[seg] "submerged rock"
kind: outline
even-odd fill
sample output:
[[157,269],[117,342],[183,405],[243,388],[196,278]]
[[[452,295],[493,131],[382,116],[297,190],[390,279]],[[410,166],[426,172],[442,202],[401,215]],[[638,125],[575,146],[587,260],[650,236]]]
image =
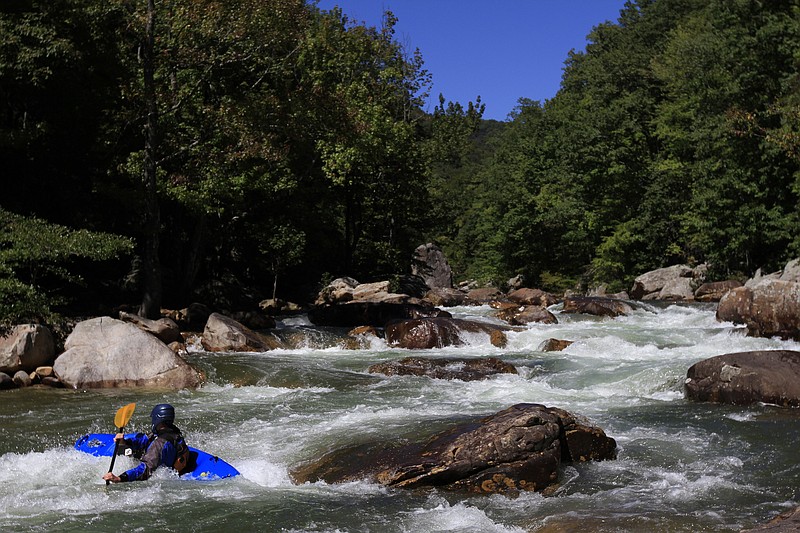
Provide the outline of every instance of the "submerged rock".
[[744,530],[740,533],[770,532],[771,533],[787,533],[800,531],[800,506],[796,508],[783,512],[765,524],[752,529]]
[[514,494],[520,491],[540,491],[557,482],[561,463],[568,462],[611,459],[616,458],[616,442],[599,428],[592,426],[566,411],[537,404],[518,404],[492,415],[438,434],[426,442],[390,448],[378,445],[337,451],[292,472],[293,479],[298,483],[322,480],[332,483],[369,479],[386,486],[402,488],[429,486],[478,493],[495,493]]
[[466,381],[472,381],[486,379],[494,375],[503,373],[517,374],[516,368],[512,365],[494,357],[467,359],[452,358],[438,359],[415,357],[410,357],[399,360],[375,364],[369,367],[368,372],[389,375],[401,375],[426,376],[437,379],[452,379]]
[[685,387],[687,397],[693,400],[745,405],[760,402],[789,407],[800,407],[800,352],[784,350],[744,352],[720,355],[699,362],[688,369]]

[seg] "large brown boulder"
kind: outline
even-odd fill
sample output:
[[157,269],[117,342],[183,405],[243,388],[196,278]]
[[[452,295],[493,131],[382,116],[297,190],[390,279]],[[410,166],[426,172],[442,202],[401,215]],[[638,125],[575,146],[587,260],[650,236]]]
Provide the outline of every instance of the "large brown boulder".
[[767,337],[777,336],[786,339],[800,340],[800,282],[784,281],[773,279],[767,279],[753,286],[736,288],[726,293],[719,303],[716,316],[718,320],[746,324],[750,336]]
[[531,323],[535,323],[556,324],[558,321],[555,315],[545,308],[537,305],[507,305],[502,307],[496,314],[498,318],[507,322],[513,326],[519,326]]
[[545,307],[558,303],[558,298],[554,295],[538,289],[526,288],[520,288],[509,293],[506,297],[508,300],[521,305],[533,305]]
[[494,357],[466,359],[448,358],[437,359],[417,357],[409,357],[396,361],[392,361],[376,364],[369,367],[368,372],[389,375],[427,376],[436,379],[443,379],[469,381],[482,380],[497,374],[517,374],[516,368],[512,365]]
[[484,287],[470,290],[467,294],[466,305],[481,305],[490,303],[492,301],[500,299],[504,296],[503,292],[499,289],[495,287]]
[[78,323],[64,343],[66,351],[57,358],[53,366],[54,373],[65,386],[75,388],[143,387],[151,387],[175,389],[197,387],[201,381],[200,374],[156,337],[141,330],[134,325],[108,317],[100,317]]
[[201,343],[205,350],[212,352],[262,352],[282,347],[282,343],[272,335],[255,332],[233,319],[218,313],[212,313],[209,317],[202,335]]
[[464,305],[467,298],[467,294],[459,289],[451,288],[433,288],[426,293],[423,299],[435,306],[440,307],[450,307]]
[[685,391],[688,398],[693,400],[745,405],[760,402],[789,407],[800,407],[800,352],[783,350],[759,351],[724,354],[701,361],[689,368],[685,382]]
[[567,313],[587,314],[599,316],[607,316],[611,317],[624,316],[628,315],[634,310],[632,306],[625,301],[610,298],[598,297],[578,297],[568,297],[564,300],[562,312]]
[[694,296],[696,300],[704,302],[718,302],[726,294],[731,290],[742,286],[742,283],[736,280],[725,280],[727,281],[710,282],[704,283],[695,291]]
[[426,318],[396,321],[388,323],[385,328],[385,336],[387,344],[397,347],[411,349],[420,349],[441,348],[447,346],[459,346],[464,344],[462,333],[478,333],[488,335],[492,344],[496,345],[502,344],[505,339],[505,335],[498,336],[496,332],[500,333],[511,328],[481,322],[445,317],[438,318]]
[[0,371],[12,375],[20,370],[31,372],[39,366],[51,365],[55,358],[55,345],[53,337],[48,327],[36,324],[16,325],[7,335],[0,337]]
[[386,486],[405,488],[428,486],[479,493],[516,493],[520,491],[540,491],[557,482],[561,463],[569,462],[612,459],[616,457],[616,442],[600,429],[580,420],[569,412],[536,404],[517,404],[496,414],[468,423],[459,425],[424,442],[389,448],[383,443],[362,446],[357,450],[349,449],[337,451],[291,473],[296,483],[321,480],[331,483],[370,479]]

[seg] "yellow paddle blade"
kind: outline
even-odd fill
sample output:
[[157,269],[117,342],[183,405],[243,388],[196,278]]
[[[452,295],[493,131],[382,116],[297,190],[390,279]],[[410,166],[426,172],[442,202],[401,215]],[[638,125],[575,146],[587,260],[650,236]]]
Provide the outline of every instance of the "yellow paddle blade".
[[131,403],[123,407],[118,410],[115,416],[114,422],[116,427],[120,430],[125,427],[131,418],[133,413],[135,409],[136,403]]

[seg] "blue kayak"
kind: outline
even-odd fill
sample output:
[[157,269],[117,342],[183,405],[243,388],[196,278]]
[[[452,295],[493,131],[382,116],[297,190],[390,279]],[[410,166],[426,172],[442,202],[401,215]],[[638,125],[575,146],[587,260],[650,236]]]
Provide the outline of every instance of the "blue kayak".
[[[216,480],[241,475],[232,465],[217,457],[195,448],[189,447],[190,455],[186,473],[181,474],[181,479],[202,480]],[[79,438],[74,445],[76,450],[96,456],[102,456],[111,457],[115,451],[114,434],[88,434]]]

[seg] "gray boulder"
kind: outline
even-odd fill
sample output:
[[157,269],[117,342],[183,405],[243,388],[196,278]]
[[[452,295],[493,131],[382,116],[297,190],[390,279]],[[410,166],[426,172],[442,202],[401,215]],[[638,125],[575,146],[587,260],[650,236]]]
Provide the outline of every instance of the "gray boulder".
[[16,325],[8,335],[0,338],[0,371],[9,374],[13,374],[20,370],[31,371],[35,370],[37,366],[51,365],[55,358],[55,345],[52,334],[47,327],[36,324]]
[[202,335],[201,343],[205,350],[212,352],[262,352],[282,347],[282,343],[276,338],[269,334],[261,334],[250,329],[233,319],[218,313],[212,313],[209,317]]
[[66,351],[57,358],[53,367],[54,373],[65,386],[73,388],[150,387],[176,389],[197,387],[201,381],[200,374],[156,337],[144,332],[134,325],[108,317],[100,317],[78,323],[65,342]]
[[452,270],[441,249],[436,245],[432,243],[427,243],[416,248],[412,257],[411,269],[412,275],[418,276],[423,279],[429,288],[453,288]]
[[783,350],[759,351],[724,354],[701,361],[689,368],[685,382],[686,397],[692,400],[744,405],[760,402],[789,407],[800,407],[800,352]]
[[652,299],[669,283],[679,278],[691,278],[693,273],[692,268],[687,265],[674,265],[669,267],[654,270],[641,275],[635,278],[633,286],[630,292],[630,296],[634,299],[645,299],[649,294]]
[[163,318],[156,320],[148,319],[132,313],[120,311],[119,316],[120,320],[134,324],[142,330],[155,336],[167,345],[173,342],[183,343],[184,339],[176,322],[169,318]]

